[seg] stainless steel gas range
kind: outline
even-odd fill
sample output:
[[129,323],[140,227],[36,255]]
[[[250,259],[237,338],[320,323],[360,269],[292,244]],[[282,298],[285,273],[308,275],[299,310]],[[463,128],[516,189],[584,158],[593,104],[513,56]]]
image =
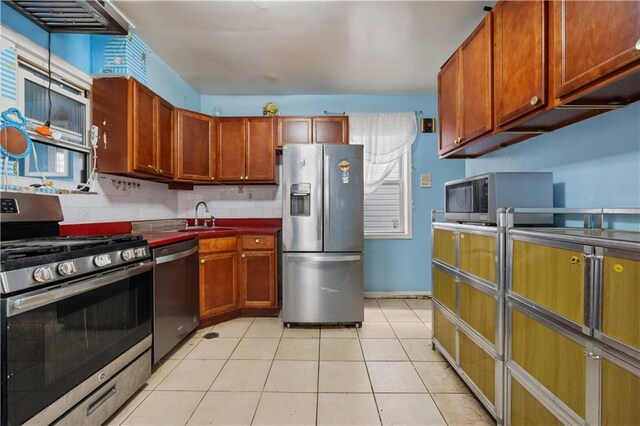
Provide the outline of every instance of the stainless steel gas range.
[[58,223],[63,220],[59,199],[55,196],[2,192],[0,196],[1,255],[0,272],[0,353],[1,395],[0,416],[2,425],[65,423],[64,424],[100,425],[147,380],[151,373],[152,313],[152,262],[147,242],[137,235],[59,237]]

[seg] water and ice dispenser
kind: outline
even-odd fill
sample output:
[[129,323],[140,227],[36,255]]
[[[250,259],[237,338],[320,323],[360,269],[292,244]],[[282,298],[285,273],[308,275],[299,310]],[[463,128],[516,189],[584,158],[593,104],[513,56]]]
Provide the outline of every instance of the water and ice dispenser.
[[290,216],[310,216],[311,185],[310,183],[299,183],[295,184],[292,184],[290,190]]

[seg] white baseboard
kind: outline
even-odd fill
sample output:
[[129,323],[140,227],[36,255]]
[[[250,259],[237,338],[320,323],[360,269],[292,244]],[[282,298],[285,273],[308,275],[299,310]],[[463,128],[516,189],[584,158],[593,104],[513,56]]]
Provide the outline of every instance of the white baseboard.
[[418,298],[416,299],[425,298],[431,298],[431,291],[364,291],[365,298]]

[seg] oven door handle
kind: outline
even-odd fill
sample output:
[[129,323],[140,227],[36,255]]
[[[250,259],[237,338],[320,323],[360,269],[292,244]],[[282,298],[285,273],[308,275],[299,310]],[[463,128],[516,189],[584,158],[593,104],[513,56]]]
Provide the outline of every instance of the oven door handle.
[[154,265],[154,261],[138,264],[137,266],[93,278],[80,283],[68,285],[34,295],[18,296],[8,298],[7,309],[7,317],[13,316],[22,313],[62,300],[97,289],[151,270]]

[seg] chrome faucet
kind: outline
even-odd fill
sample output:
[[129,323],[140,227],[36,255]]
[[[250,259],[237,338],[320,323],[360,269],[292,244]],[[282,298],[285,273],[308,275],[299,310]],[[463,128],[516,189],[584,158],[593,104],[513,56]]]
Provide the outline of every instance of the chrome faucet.
[[[199,226],[198,211],[198,207],[199,209],[200,205],[204,205],[205,209],[205,212],[208,213],[210,212],[207,203],[203,201],[201,201],[197,203],[195,210],[194,226]],[[206,225],[206,221],[205,219],[205,223]]]

